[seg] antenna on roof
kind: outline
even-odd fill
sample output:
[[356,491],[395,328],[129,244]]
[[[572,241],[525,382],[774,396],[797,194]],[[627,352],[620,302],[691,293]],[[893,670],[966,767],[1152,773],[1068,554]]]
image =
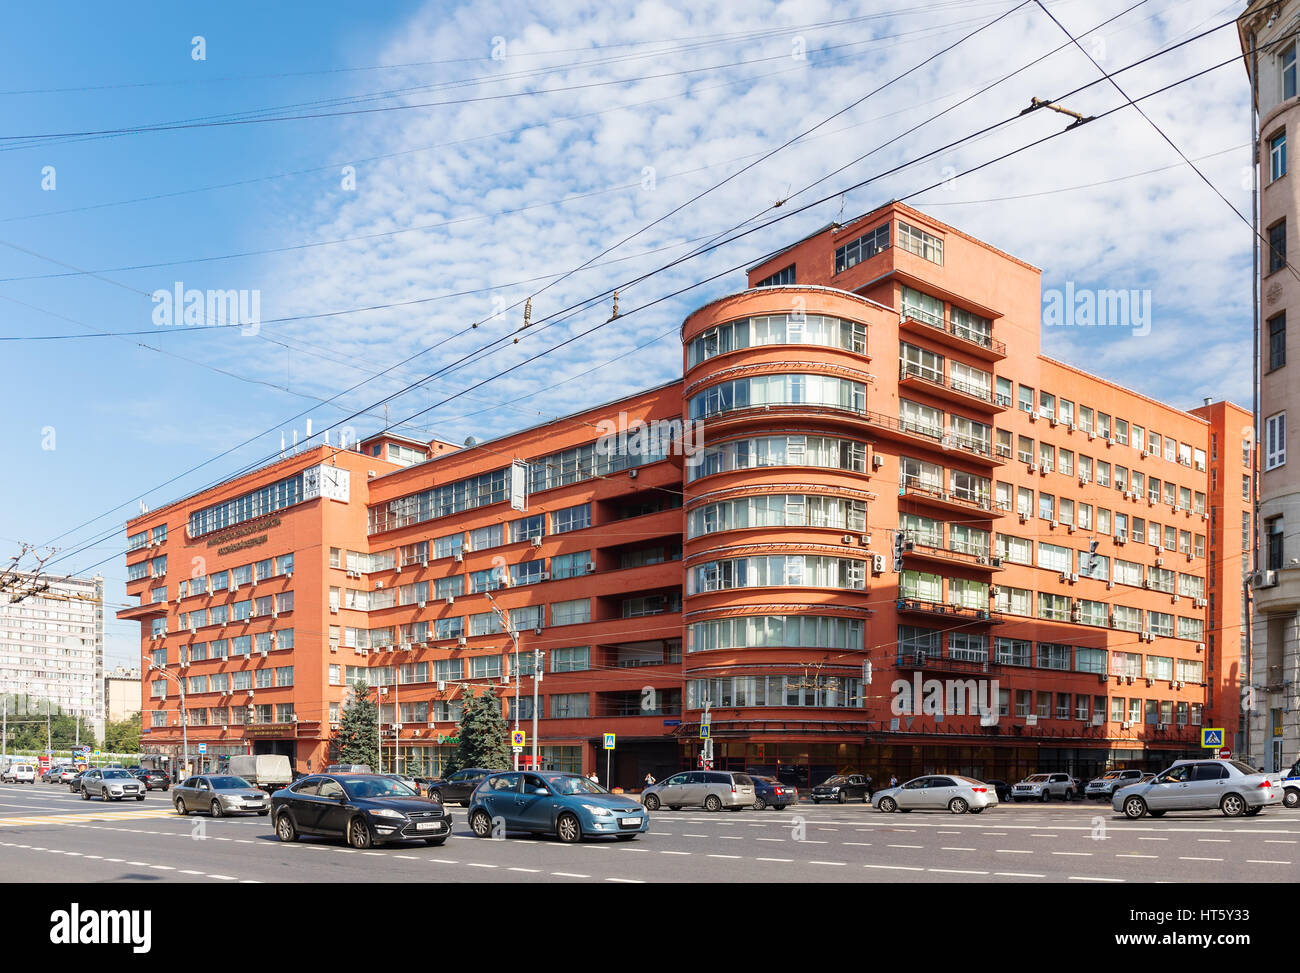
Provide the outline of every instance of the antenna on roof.
[[285,433],[282,430],[281,436],[280,457],[283,458],[286,447]]

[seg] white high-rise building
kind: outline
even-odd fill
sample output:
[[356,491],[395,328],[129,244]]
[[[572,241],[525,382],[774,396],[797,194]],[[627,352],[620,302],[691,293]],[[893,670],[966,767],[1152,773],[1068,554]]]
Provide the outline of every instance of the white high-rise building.
[[[104,581],[103,577],[58,579],[18,572],[4,575],[8,583],[0,595],[0,696],[23,696],[42,703],[47,700],[63,712],[90,720],[97,736],[102,736],[105,716],[104,681]],[[48,583],[48,590],[38,590]]]

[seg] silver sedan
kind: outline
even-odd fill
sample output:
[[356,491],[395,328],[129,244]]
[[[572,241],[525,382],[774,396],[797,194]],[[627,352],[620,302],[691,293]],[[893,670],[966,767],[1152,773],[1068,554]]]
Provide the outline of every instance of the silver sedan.
[[251,785],[240,776],[215,775],[201,775],[187,779],[173,789],[173,804],[178,814],[186,815],[192,811],[208,811],[212,817],[221,817],[229,814],[255,812],[260,815],[268,815],[270,808],[269,797],[267,793]]
[[995,787],[980,781],[958,775],[935,775],[915,778],[899,786],[877,791],[873,796],[872,805],[883,812],[901,811],[906,812],[916,809],[947,810],[955,814],[969,813],[977,814],[998,804]]

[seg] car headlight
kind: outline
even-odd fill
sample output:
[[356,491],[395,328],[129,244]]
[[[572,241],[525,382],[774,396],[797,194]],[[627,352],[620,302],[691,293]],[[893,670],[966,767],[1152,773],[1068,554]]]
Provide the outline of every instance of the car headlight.
[[368,813],[378,817],[398,819],[404,819],[405,815],[400,812],[390,809],[380,808],[378,809],[373,809]]
[[597,817],[608,817],[613,816],[608,808],[602,806],[584,803],[581,806],[593,815]]
[[835,787],[830,788],[830,789],[832,793],[836,793],[841,789],[837,786],[833,786]]

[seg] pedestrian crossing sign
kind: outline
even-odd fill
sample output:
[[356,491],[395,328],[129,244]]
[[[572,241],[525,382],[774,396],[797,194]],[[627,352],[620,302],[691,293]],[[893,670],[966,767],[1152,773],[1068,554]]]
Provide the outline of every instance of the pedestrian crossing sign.
[[1220,748],[1224,746],[1224,728],[1203,728],[1201,731],[1201,748]]

